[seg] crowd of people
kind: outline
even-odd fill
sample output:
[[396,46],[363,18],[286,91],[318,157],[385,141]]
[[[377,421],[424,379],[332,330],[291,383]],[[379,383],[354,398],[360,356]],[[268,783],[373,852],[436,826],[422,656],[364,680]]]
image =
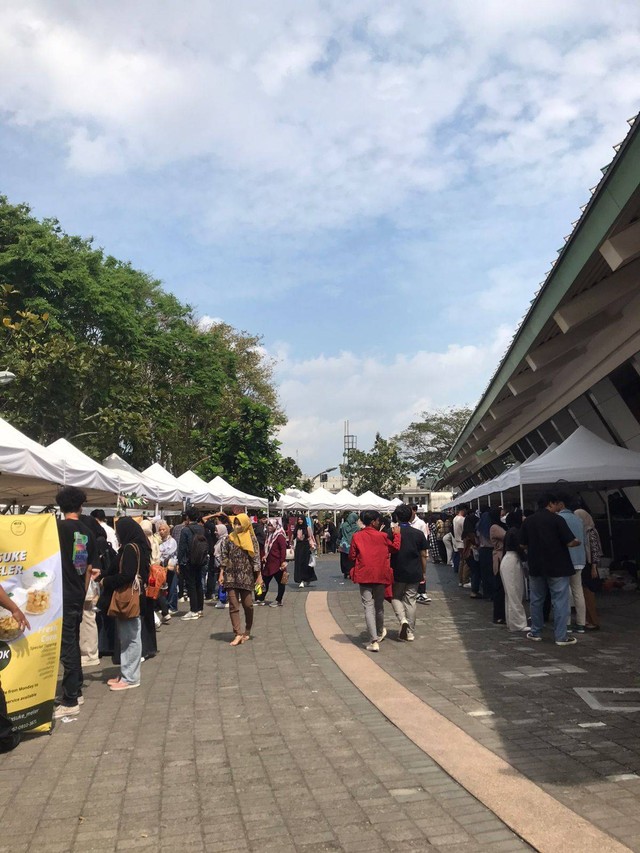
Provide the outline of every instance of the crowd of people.
[[[460,589],[469,591],[470,598],[492,601],[492,621],[538,642],[552,609],[555,644],[575,644],[575,634],[600,628],[595,599],[603,550],[591,515],[567,494],[544,494],[537,512],[513,508],[457,506],[455,513],[419,517],[416,507],[400,504],[389,518],[375,511],[345,513],[339,525],[301,515],[282,518],[259,515],[253,522],[240,506],[207,515],[191,506],[172,528],[165,519],[118,518],[114,529],[101,509],[83,515],[84,491],[66,486],[56,495],[62,518],[58,522],[62,570],[63,608],[61,658],[63,673],[60,697],[56,701],[54,719],[77,715],[83,702],[83,669],[97,664],[108,654],[120,672],[106,683],[114,693],[139,687],[142,663],[157,654],[157,630],[179,615],[178,600],[188,601],[189,610],[180,617],[185,623],[203,618],[205,602],[229,610],[233,647],[250,640],[255,606],[282,607],[292,564],[294,584],[304,589],[316,581],[316,556],[320,550],[339,552],[341,574],[359,586],[368,634],[367,651],[378,652],[388,632],[384,624],[384,601],[389,601],[398,624],[397,640],[412,642],[415,638],[417,605],[432,602],[426,591],[426,562],[449,564],[455,571]],[[7,718],[4,697],[0,691],[0,749],[10,749],[17,742]],[[18,624],[28,627],[26,617],[0,589],[0,605],[10,608]],[[273,582],[277,594],[273,601],[266,599]],[[525,599],[529,598],[530,618],[525,611]],[[572,601],[576,616],[571,619]]]

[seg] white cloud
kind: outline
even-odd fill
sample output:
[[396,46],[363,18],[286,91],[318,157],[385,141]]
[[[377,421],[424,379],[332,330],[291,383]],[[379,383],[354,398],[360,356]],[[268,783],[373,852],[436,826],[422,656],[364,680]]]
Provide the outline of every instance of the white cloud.
[[605,4],[595,0],[487,0],[438,0],[434,2],[359,0],[346,4],[333,0],[276,0],[267,9],[257,0],[225,7],[199,0],[187,4],[155,2],[90,4],[27,0],[0,8],[0,107],[13,123],[48,133],[53,125],[66,143],[68,167],[86,175],[161,168],[192,161],[202,164],[199,185],[203,221],[212,233],[249,227],[287,232],[345,225],[361,217],[391,216],[413,195],[436,195],[465,176],[488,181],[507,202],[518,193],[538,202],[551,184],[566,187],[577,180],[590,182],[623,129],[622,118],[635,111],[640,72],[637,61],[640,8],[634,0]]
[[288,346],[282,343],[273,354],[278,360],[276,375],[280,385],[280,395],[290,420],[281,432],[284,453],[298,459],[300,465],[307,474],[341,463],[344,421],[349,420],[351,433],[358,435],[358,447],[369,450],[377,430],[385,437],[398,433],[423,411],[450,405],[474,404],[479,388],[484,387],[510,339],[511,329],[501,325],[483,347],[451,345],[439,352],[422,350],[410,355],[396,355],[386,359],[362,356],[346,351],[334,356],[323,356],[302,360],[292,359]]

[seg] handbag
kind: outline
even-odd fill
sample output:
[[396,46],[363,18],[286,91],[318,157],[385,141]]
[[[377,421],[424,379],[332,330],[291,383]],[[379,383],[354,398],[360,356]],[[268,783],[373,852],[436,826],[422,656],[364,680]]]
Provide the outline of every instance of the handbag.
[[281,581],[281,585],[286,585],[289,581],[289,574],[288,570],[284,570],[282,574]]
[[[140,569],[140,552],[138,546],[132,543],[137,555],[137,564],[136,575],[131,584],[120,589],[114,590],[108,610],[108,616],[121,619],[132,619],[140,616],[140,595],[141,587],[139,571]],[[122,559],[121,558],[119,571],[121,572]]]
[[286,560],[289,561],[294,560],[294,549],[291,547],[287,547],[286,552]]
[[167,569],[158,564],[151,564],[149,572],[149,578],[146,589],[146,596],[151,599],[156,600],[159,596],[163,586],[165,585],[167,573]]
[[315,553],[312,552],[310,555],[308,566],[312,568],[316,568],[316,557]]

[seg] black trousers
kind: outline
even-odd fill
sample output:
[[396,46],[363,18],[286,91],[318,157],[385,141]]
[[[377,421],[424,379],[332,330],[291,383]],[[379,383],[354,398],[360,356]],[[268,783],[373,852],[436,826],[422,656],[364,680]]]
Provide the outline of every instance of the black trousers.
[[340,551],[340,563],[341,571],[346,579],[349,575],[350,571],[353,566],[353,564],[349,558],[348,554]]
[[189,563],[182,570],[189,599],[191,612],[202,612],[204,603],[203,579],[202,577],[203,567],[194,567]]
[[83,610],[82,602],[70,604],[63,603],[63,616],[61,642],[61,651],[60,660],[64,669],[64,673],[62,681],[62,705],[73,706],[78,705],[78,698],[81,693],[83,678],[81,662],[80,639],[80,624],[82,620]]
[[286,587],[282,582],[283,570],[281,570],[273,575],[263,577],[264,588],[262,594],[256,597],[258,601],[263,601],[267,595],[272,578],[276,580],[278,590],[277,594],[276,601],[281,602],[285,593]]
[[7,715],[7,710],[5,694],[0,684],[0,753],[11,751],[20,743],[20,734],[13,731],[12,724]]
[[482,585],[482,590],[483,598],[491,600],[493,597],[494,579],[493,570],[493,547],[479,547],[479,557]]
[[504,588],[500,574],[494,576],[493,603],[493,622],[504,622],[506,618],[505,607],[505,593]]

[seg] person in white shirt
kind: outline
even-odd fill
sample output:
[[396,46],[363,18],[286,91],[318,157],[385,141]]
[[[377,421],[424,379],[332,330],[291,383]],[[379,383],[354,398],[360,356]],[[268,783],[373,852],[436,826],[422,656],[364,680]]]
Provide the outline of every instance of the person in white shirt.
[[454,571],[459,574],[459,585],[463,586],[467,579],[460,572],[461,556],[464,548],[463,537],[463,530],[465,518],[467,513],[467,509],[466,505],[460,505],[453,520],[453,563]]
[[116,536],[114,528],[109,525],[106,521],[106,515],[103,509],[95,509],[90,513],[92,517],[94,517],[104,530],[107,543],[117,552],[120,547]]
[[[410,526],[422,532],[428,541],[429,531],[428,526],[417,514],[417,508],[414,504],[412,507],[411,505],[412,515],[411,521],[409,522]],[[418,594],[416,598],[416,602],[422,604],[429,604],[432,600],[426,593],[426,582],[423,580],[419,585],[418,590]]]

